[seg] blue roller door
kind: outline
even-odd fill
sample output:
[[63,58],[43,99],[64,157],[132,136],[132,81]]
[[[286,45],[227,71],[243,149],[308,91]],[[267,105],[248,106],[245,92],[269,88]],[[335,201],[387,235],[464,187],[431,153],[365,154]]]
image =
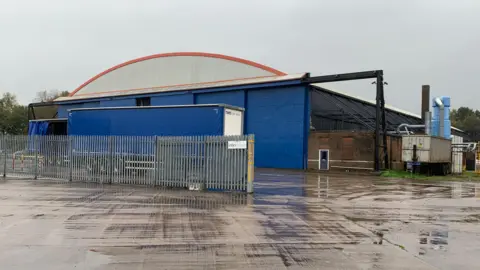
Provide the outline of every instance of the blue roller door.
[[305,126],[308,107],[306,100],[307,90],[305,86],[283,86],[264,89],[258,89],[201,93],[195,94],[195,104],[207,104],[222,103],[245,108],[245,134],[254,134],[256,139],[255,162],[256,167],[304,169],[306,154],[306,146],[305,141],[308,135]]
[[281,168],[303,169],[305,161],[305,142],[307,134],[305,123],[305,118],[308,108],[306,101],[307,89],[303,86],[296,86],[298,87],[274,88],[267,90],[250,90],[247,95],[246,124],[246,133],[255,134],[256,141],[255,148],[255,165],[258,167]]

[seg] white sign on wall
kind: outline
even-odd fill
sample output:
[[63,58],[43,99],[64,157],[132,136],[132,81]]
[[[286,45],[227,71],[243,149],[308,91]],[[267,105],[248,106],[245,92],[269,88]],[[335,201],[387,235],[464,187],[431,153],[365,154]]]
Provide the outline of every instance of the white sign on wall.
[[247,141],[228,141],[228,149],[246,149],[247,147]]
[[243,135],[243,112],[225,108],[224,123],[224,136],[235,135]]

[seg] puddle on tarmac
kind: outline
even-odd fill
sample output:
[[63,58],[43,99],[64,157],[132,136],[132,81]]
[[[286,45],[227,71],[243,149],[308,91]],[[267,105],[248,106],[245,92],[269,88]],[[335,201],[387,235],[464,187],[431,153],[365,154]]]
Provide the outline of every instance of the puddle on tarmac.
[[431,228],[422,229],[419,234],[419,249],[418,254],[422,256],[427,255],[427,253],[437,251],[447,251],[448,247],[449,237],[448,226],[444,225],[438,225]]

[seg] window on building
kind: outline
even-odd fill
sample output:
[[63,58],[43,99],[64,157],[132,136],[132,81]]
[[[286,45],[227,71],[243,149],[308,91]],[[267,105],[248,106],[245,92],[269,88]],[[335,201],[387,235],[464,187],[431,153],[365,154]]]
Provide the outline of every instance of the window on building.
[[136,98],[136,106],[149,106],[151,105],[151,101],[150,97],[144,97],[142,98]]

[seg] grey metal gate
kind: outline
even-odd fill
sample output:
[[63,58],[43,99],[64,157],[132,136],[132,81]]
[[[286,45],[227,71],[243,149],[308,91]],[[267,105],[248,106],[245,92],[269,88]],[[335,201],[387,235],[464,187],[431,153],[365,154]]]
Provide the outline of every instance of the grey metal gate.
[[188,188],[193,186],[211,190],[240,191],[253,192],[254,148],[254,138],[252,134],[247,136],[220,136],[174,137],[79,136],[0,136],[0,172],[6,176],[38,179],[43,178],[72,181],[117,184],[159,185],[169,187]]

